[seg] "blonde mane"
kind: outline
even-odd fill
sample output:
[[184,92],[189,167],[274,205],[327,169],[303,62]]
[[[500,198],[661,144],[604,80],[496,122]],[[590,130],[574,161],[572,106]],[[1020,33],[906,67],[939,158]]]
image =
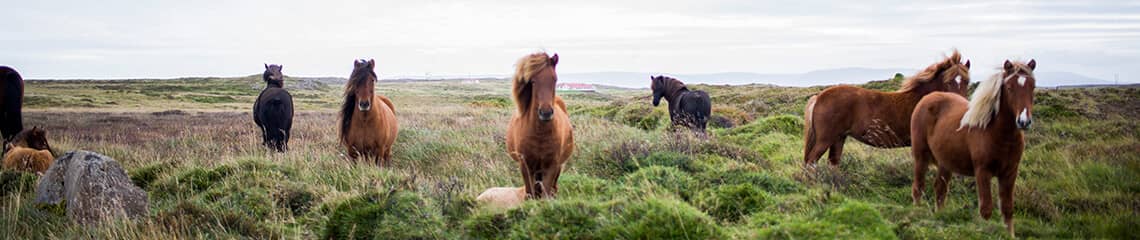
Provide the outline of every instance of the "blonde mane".
[[[951,55],[947,57],[942,61],[931,65],[922,71],[904,80],[901,86],[896,92],[909,92],[923,84],[931,81],[931,80],[939,75],[939,73],[951,70],[956,70],[958,75],[968,75],[968,69],[961,64],[961,55],[958,50],[954,50]],[[954,79],[944,78],[943,81],[954,81]],[[945,76],[947,74],[943,73],[941,75]]]
[[520,58],[516,64],[516,71],[512,78],[512,96],[517,105],[520,103],[519,95],[522,88],[531,81],[532,77],[546,68],[550,65],[550,56],[544,52],[536,52]]
[[985,81],[979,83],[977,88],[971,96],[968,105],[968,109],[960,121],[960,129],[973,127],[986,128],[988,124],[1000,106],[1000,98],[1002,85],[1006,82],[1012,79],[1017,79],[1023,72],[1027,73],[1029,78],[1033,76],[1033,71],[1026,64],[1019,61],[1010,61],[1013,66],[1013,74],[1006,76],[1006,70],[1000,67],[998,72]]

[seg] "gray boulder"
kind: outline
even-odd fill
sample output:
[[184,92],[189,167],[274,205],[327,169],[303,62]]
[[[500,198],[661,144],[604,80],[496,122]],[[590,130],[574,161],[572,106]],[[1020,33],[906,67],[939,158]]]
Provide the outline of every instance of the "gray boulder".
[[133,218],[144,216],[148,210],[148,200],[146,192],[133,184],[129,177],[119,164],[113,159],[97,153],[86,151],[71,151],[57,158],[41,179],[36,189],[36,204],[43,204],[52,205],[65,204],[66,215],[71,219],[82,224],[86,224],[123,216]]

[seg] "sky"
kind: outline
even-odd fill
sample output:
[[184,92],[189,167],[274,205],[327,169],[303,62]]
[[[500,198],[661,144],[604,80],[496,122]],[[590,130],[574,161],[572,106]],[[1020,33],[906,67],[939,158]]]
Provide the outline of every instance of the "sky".
[[992,73],[1005,59],[1038,60],[1038,71],[1064,71],[1109,80],[1119,75],[1121,82],[1140,82],[1140,1],[824,1],[803,0],[785,1],[727,0],[681,1],[668,0],[648,1],[583,0],[579,1],[292,1],[186,1],[59,0],[7,2],[0,17],[0,65],[14,66],[28,79],[66,79],[165,78],[199,76],[241,76],[261,73],[264,63],[283,64],[285,75],[348,77],[354,58],[375,59],[380,78],[402,77],[508,75],[519,56],[542,50],[560,55],[558,71],[574,73],[612,71],[682,73],[749,72],[766,73],[799,73],[816,70],[853,67],[922,69],[957,48],[971,61],[974,78]]

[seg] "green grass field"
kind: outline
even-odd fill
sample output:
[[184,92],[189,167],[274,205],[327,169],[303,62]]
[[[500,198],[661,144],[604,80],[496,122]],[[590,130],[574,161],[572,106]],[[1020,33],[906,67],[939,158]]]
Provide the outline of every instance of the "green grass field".
[[[394,100],[400,128],[391,169],[347,161],[336,139],[336,108],[340,104],[342,85],[314,84],[298,89],[293,78],[285,81],[297,107],[290,153],[272,153],[259,145],[260,137],[249,111],[261,87],[260,76],[238,78],[111,81],[29,81],[26,88],[25,126],[44,126],[57,153],[79,149],[100,152],[121,162],[137,185],[148,191],[151,209],[148,217],[85,227],[71,223],[54,208],[33,205],[35,175],[7,172],[0,175],[0,230],[5,238],[184,239],[246,238],[515,239],[981,239],[1008,238],[996,212],[989,221],[978,216],[975,180],[960,176],[953,178],[945,209],[934,213],[931,185],[922,206],[913,206],[910,195],[913,167],[908,148],[878,149],[850,140],[839,168],[822,167],[810,175],[802,170],[802,109],[808,97],[822,89],[760,86],[692,86],[709,92],[715,105],[710,139],[669,132],[666,106],[651,107],[648,90],[602,89],[596,93],[561,93],[570,111],[578,147],[561,178],[558,199],[528,202],[518,209],[497,211],[481,207],[473,198],[488,187],[521,186],[516,163],[504,152],[505,128],[514,109],[506,80],[464,85],[458,82],[380,82],[377,91]],[[1037,89],[1034,127],[1026,132],[1027,145],[1015,191],[1016,235],[1021,238],[1095,238],[1140,239],[1140,106],[1140,88],[1097,88],[1093,89]],[[872,89],[897,89],[897,82],[868,83]]]

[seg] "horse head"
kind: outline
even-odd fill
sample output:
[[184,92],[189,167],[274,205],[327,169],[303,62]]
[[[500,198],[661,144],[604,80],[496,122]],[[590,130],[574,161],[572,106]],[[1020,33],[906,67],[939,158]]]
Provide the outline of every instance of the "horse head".
[[664,85],[665,87],[664,80],[663,76],[651,76],[651,91],[653,92],[653,96],[652,103],[654,107],[658,106],[662,97],[664,96],[665,92]]
[[283,67],[282,65],[270,64],[265,64],[265,71],[263,74],[263,80],[270,86],[283,87],[283,83],[284,79],[281,71]]
[[366,61],[362,59],[354,62],[354,69],[351,75],[347,86],[346,87],[346,96],[353,96],[356,104],[356,107],[359,111],[366,112],[370,110],[372,106],[372,101],[374,93],[374,85],[377,80],[377,76],[374,71],[375,63],[374,58]]
[[1016,125],[1019,129],[1026,130],[1032,123],[1032,113],[1035,85],[1035,78],[1033,72],[1036,66],[1036,61],[1031,59],[1028,63],[1023,64],[1010,62],[1009,59],[1005,61],[1002,72],[1003,82],[1001,92],[1003,107],[1013,110],[1014,117]]
[[541,122],[551,121],[554,113],[554,104],[557,81],[557,75],[555,69],[559,59],[557,53],[549,57],[544,53],[535,53],[520,60],[514,81],[514,96],[519,108],[520,114],[529,114],[533,112]]

